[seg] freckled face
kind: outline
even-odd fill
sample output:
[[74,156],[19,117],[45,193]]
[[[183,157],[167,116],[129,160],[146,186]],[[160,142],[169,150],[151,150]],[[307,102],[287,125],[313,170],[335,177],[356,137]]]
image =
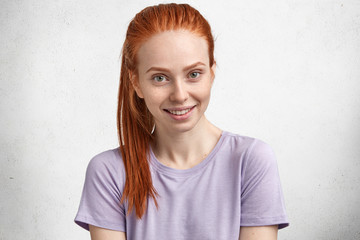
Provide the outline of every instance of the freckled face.
[[211,88],[214,77],[215,65],[209,66],[208,46],[205,39],[187,31],[166,31],[153,36],[144,43],[140,48],[137,55],[138,63],[138,81],[134,80],[134,86],[139,97],[144,99],[147,106],[154,118],[157,130],[163,130],[173,132],[183,132],[195,129],[205,123],[204,113],[209,103]]

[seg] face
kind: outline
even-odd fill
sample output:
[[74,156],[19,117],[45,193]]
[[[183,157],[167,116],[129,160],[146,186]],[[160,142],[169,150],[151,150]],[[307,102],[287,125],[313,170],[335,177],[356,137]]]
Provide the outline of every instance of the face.
[[204,114],[209,102],[212,83],[214,78],[215,64],[211,67],[209,64],[208,45],[205,39],[187,31],[166,31],[153,36],[149,39],[140,47],[137,55],[138,65],[137,79],[133,81],[136,92],[140,98],[144,99],[147,106],[154,118],[157,131],[178,132],[183,132],[196,129],[206,122]]

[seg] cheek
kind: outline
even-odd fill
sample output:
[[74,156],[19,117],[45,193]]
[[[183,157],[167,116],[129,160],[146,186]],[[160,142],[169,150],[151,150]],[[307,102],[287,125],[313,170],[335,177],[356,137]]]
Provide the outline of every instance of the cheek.
[[164,100],[164,93],[160,91],[151,91],[147,90],[149,91],[143,91],[144,95],[144,100],[149,111],[154,115],[155,112],[153,112],[158,110]]
[[209,100],[211,93],[211,84],[204,84],[200,86],[199,87],[196,95],[198,96],[199,100],[208,101],[209,101]]
[[163,93],[160,91],[159,91],[149,88],[148,90],[144,91],[143,90],[144,96],[145,100],[149,102],[153,102],[155,103],[161,101],[161,100]]

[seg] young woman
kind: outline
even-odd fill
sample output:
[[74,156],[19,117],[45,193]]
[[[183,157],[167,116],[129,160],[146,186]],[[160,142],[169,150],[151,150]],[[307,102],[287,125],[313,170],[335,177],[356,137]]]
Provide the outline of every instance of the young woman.
[[88,167],[81,202],[75,222],[90,231],[92,239],[155,239],[159,240],[183,239],[222,239],[227,240],[276,239],[278,229],[288,225],[276,162],[271,147],[259,140],[222,131],[207,120],[204,114],[209,102],[211,89],[215,77],[214,42],[210,26],[198,11],[186,4],[162,4],[146,8],[136,15],[129,25],[125,41],[123,46],[118,108],[118,126],[120,147],[100,153],[91,160]]

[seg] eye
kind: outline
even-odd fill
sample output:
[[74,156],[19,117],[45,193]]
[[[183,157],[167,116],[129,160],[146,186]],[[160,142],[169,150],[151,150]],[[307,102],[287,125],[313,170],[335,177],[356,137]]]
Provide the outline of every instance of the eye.
[[162,82],[166,81],[166,77],[162,75],[158,75],[158,76],[153,77],[153,80],[156,82]]
[[200,73],[198,72],[191,72],[189,75],[190,78],[194,79],[200,76]]

